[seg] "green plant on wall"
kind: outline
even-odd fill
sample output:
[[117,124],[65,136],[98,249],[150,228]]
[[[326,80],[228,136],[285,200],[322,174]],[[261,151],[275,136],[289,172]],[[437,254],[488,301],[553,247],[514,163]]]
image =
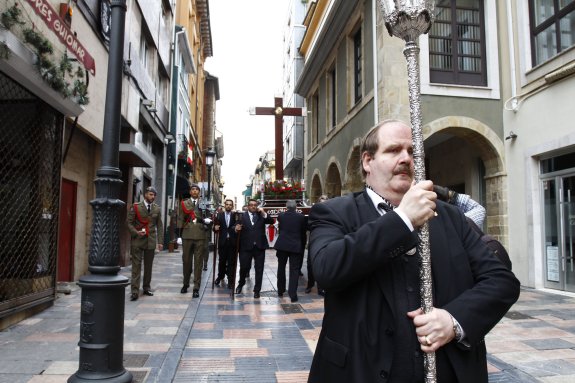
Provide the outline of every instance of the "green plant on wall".
[[[53,62],[54,48],[51,42],[40,33],[33,28],[26,27],[26,22],[21,20],[22,12],[16,3],[15,4],[0,15],[0,20],[6,29],[10,30],[14,25],[23,26],[22,33],[24,38],[24,42],[31,47],[37,57],[35,65],[42,79],[53,89],[58,92],[65,98],[73,97],[78,104],[86,106],[89,102],[87,82],[83,80],[85,76],[85,72],[77,61],[69,58],[66,51],[58,63]],[[12,52],[5,42],[0,42],[0,59],[9,60]]]
[[74,87],[72,93],[77,99],[79,104],[81,105],[85,105],[89,103],[89,99],[88,94],[87,85],[86,83],[78,79],[74,81]]
[[30,28],[27,28],[23,30],[24,37],[26,42],[30,44],[35,49],[38,56],[42,56],[48,54],[53,54],[53,49],[52,44],[45,38],[41,34]]
[[25,23],[21,19],[22,11],[18,8],[18,4],[16,3],[1,14],[0,19],[5,28],[9,30],[15,25],[22,25]]
[[11,51],[5,42],[0,42],[0,59],[4,59],[7,60],[10,58],[11,52]]

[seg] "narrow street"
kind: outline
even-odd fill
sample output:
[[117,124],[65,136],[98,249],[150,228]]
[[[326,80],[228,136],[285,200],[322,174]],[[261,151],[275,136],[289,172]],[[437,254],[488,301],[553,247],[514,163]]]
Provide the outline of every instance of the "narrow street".
[[[130,302],[127,289],[125,316],[124,367],[134,375],[134,382],[225,382],[300,383],[306,381],[323,315],[323,298],[313,290],[311,294],[304,294],[306,276],[300,278],[299,302],[292,305],[286,295],[280,299],[275,291],[277,263],[274,250],[267,250],[261,299],[254,299],[251,290],[255,273],[232,302],[226,283],[212,289],[211,269],[205,272],[199,299],[191,299],[191,293],[181,295],[181,253],[163,252],[156,256],[152,282],[154,297],[141,296],[139,300]],[[573,382],[575,378],[575,298],[528,289],[524,289],[518,302],[487,338],[490,382]],[[64,383],[77,369],[81,290],[71,283],[71,294],[59,296],[54,306],[0,333],[0,383]],[[129,277],[130,269],[124,268],[121,272]]]

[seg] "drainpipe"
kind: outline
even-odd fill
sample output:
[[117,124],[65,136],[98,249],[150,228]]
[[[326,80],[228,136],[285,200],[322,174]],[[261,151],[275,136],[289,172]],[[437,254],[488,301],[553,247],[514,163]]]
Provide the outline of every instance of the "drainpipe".
[[506,0],[507,24],[508,40],[510,56],[509,55],[509,60],[511,83],[511,106],[513,111],[516,112],[518,108],[516,85],[515,49],[514,47],[513,22],[512,7],[511,0]]
[[378,113],[378,79],[377,40],[377,0],[372,0],[372,27],[373,55],[373,61],[374,91],[374,95],[373,99],[374,105],[374,126],[378,123],[379,118]]

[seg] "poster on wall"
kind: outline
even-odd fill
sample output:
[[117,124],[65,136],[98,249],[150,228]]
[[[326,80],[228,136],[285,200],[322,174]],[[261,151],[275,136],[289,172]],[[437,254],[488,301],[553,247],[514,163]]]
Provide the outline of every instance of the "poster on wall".
[[557,246],[546,246],[547,272],[547,281],[559,282],[559,255]]

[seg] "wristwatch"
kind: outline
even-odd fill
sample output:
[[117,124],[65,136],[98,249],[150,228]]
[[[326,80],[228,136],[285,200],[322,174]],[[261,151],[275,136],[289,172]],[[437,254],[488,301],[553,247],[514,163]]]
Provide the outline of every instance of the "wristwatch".
[[455,336],[455,340],[458,342],[460,342],[463,336],[463,332],[461,326],[456,319],[452,316],[451,316],[453,324],[453,329]]

